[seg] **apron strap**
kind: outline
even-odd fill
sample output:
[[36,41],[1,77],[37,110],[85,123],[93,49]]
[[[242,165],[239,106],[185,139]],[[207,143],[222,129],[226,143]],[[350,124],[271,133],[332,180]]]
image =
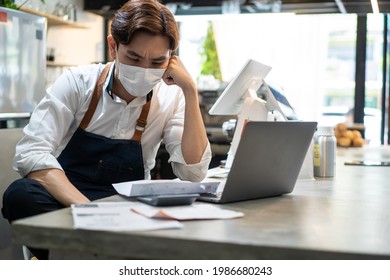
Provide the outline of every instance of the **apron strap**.
[[100,75],[96,85],[93,92],[92,98],[89,105],[88,109],[83,118],[79,126],[81,128],[85,130],[88,126],[95,112],[98,103],[100,99],[104,83],[108,74],[111,63],[108,63],[105,67]]
[[[88,109],[83,118],[79,126],[80,128],[85,130],[88,126],[95,112],[98,103],[100,99],[104,83],[107,77],[111,64],[112,63],[108,63],[103,70],[99,77],[96,85],[93,92],[92,98],[89,105]],[[146,126],[147,122],[147,118],[150,108],[151,101],[151,96],[147,102],[143,107],[139,118],[136,125],[135,132],[131,140],[137,141],[139,143],[141,142],[141,138]],[[150,93],[149,95],[152,96]]]
[[147,118],[150,108],[151,102],[151,98],[150,101],[149,99],[145,105],[144,105],[139,118],[137,121],[136,127],[135,128],[135,132],[131,140],[138,141],[136,142],[141,143],[141,138],[146,126],[147,122]]

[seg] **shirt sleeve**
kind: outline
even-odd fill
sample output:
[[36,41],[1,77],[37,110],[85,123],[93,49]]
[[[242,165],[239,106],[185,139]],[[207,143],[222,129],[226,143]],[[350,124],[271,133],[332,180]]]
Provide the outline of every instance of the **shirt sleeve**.
[[80,103],[77,84],[70,70],[68,70],[58,78],[52,86],[47,89],[47,94],[36,107],[30,119],[29,124],[23,129],[24,135],[16,147],[16,153],[14,159],[14,169],[18,171],[23,178],[33,171],[52,168],[62,169],[56,158],[56,152],[74,120],[74,116]]
[[200,162],[196,164],[186,164],[184,160],[183,156],[181,152],[181,147],[180,142],[177,147],[174,148],[174,153],[170,156],[169,162],[171,162],[174,174],[180,179],[194,182],[198,182],[203,180],[206,176],[208,170],[212,155],[211,151],[210,144],[208,143]]
[[170,155],[168,162],[170,162],[174,173],[179,179],[189,181],[198,182],[204,179],[207,173],[212,156],[211,148],[209,141],[206,147],[199,163],[195,164],[188,164],[186,163],[182,154],[181,144],[181,140],[183,132],[184,122],[184,114],[185,102],[183,94],[181,94],[177,104],[176,109],[164,130],[164,141],[166,149]]

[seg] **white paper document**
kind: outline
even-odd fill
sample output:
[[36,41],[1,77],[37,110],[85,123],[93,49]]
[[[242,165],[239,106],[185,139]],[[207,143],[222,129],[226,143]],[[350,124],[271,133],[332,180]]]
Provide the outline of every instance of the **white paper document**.
[[186,206],[156,207],[147,205],[140,202],[98,202],[70,206],[71,208],[74,224],[74,228],[79,229],[111,231],[140,231],[164,229],[175,228],[181,228],[184,226],[178,220],[193,220],[230,219],[242,217],[243,213],[220,208],[216,206],[207,204],[194,204]]
[[139,180],[137,181],[133,181],[113,184],[113,186],[118,193],[129,197],[142,196],[159,195],[182,194],[205,193],[214,193],[217,189],[220,182],[216,181],[210,181],[194,182],[175,180]]
[[230,170],[230,169],[218,167],[214,167],[216,168],[209,169],[206,176],[207,179],[225,179],[228,177]]
[[167,220],[151,219],[136,213],[131,208],[138,202],[100,202],[98,203],[91,203],[71,206],[72,213],[74,224],[74,228],[79,229],[111,231],[142,231],[175,228],[183,228],[182,224],[175,220]]
[[181,220],[196,220],[203,219],[201,220],[218,219],[229,219],[238,218],[244,216],[243,212],[238,212],[230,210],[224,209],[219,208],[213,205],[205,204],[194,204],[186,206],[162,207],[155,207],[143,204],[144,205],[134,206],[132,210],[143,215],[150,218],[170,219]]

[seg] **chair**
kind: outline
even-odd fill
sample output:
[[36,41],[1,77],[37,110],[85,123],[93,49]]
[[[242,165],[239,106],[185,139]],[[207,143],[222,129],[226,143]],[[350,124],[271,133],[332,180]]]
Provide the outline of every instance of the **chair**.
[[[15,147],[17,143],[22,137],[22,128],[18,128],[14,129],[0,129],[0,142],[1,140],[0,151],[0,210],[2,207],[2,200],[3,194],[5,190],[9,185],[13,181],[20,178],[19,174],[13,170],[12,165],[13,158],[15,153]],[[11,235],[11,231],[10,227],[9,222],[0,215],[0,259],[23,259],[21,247],[17,245],[12,243]]]

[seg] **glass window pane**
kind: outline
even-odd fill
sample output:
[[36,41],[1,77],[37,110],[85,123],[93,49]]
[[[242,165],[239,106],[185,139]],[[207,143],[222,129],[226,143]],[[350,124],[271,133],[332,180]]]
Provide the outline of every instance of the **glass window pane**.
[[366,63],[365,104],[365,114],[364,121],[366,129],[366,137],[370,142],[371,145],[380,145],[381,115],[382,90],[383,76],[382,72],[383,62],[383,28],[384,20],[383,15],[379,15],[369,14],[367,18],[367,54]]
[[[199,75],[200,64],[199,52],[206,34],[208,21],[212,21],[223,81],[228,83],[250,57],[273,67],[266,80],[270,85],[279,88],[295,109],[298,116],[303,120],[316,120],[322,125],[335,125],[341,122],[348,122],[352,125],[352,111],[354,106],[356,37],[357,17],[353,14],[311,15],[299,15],[283,14],[254,14],[207,16],[208,17],[195,16],[181,17],[179,20],[182,28],[180,54],[196,80]],[[381,72],[381,32],[379,23],[369,31],[367,55],[367,87],[366,108],[367,114],[375,113],[374,117],[366,118],[368,130],[366,135],[371,140],[371,144],[376,143],[380,133],[371,130],[371,120],[380,126],[376,114],[380,100]]]

